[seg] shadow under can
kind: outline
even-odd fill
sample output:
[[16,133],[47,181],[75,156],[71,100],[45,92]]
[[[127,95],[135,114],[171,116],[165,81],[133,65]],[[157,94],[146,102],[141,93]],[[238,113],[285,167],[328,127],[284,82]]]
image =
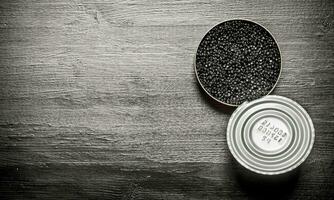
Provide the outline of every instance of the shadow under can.
[[249,170],[242,166],[233,158],[231,158],[232,168],[233,175],[239,186],[241,191],[242,191],[248,195],[249,199],[272,199],[276,200],[281,199],[287,199],[293,195],[294,191],[299,179],[300,173],[300,167],[297,168],[289,172],[283,174],[275,175],[266,175],[258,174]]

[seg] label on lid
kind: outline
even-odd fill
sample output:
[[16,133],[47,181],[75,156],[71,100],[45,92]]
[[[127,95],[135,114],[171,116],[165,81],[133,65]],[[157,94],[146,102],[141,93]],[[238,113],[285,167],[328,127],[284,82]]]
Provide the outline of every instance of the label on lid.
[[255,144],[256,145],[260,148],[266,151],[276,151],[282,148],[287,141],[287,137],[288,138],[290,134],[287,125],[283,121],[278,118],[272,117],[265,117],[265,118],[258,120],[255,124],[251,132],[252,134],[252,139]]

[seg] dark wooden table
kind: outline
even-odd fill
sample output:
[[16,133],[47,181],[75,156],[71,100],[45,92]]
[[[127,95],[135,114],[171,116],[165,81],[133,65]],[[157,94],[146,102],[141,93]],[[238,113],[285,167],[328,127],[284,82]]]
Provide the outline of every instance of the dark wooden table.
[[[334,1],[213,1],[199,0],[169,1],[161,0],[113,1],[47,0],[43,1],[3,0],[0,5],[0,195],[1,199],[222,199],[251,199],[275,197],[283,199],[333,199],[334,156]],[[313,120],[316,131],[316,139],[313,151],[299,171],[297,178],[289,183],[289,190],[283,189],[283,184],[269,188],[256,188],[243,183],[238,177],[237,167],[227,147],[226,138],[226,126],[232,110],[215,105],[199,89],[193,71],[193,61],[197,45],[206,32],[216,23],[235,18],[249,19],[261,24],[271,31],[279,44],[282,55],[283,73],[274,94],[285,96],[296,100],[308,111]]]

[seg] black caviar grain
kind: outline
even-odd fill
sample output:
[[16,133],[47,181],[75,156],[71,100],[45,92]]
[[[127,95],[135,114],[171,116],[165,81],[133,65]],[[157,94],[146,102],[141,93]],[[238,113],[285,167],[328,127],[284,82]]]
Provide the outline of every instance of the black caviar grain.
[[210,95],[222,102],[233,105],[239,105],[245,101],[250,101],[263,96],[269,93],[275,85],[279,77],[281,61],[278,47],[274,39],[267,30],[255,23],[244,20],[231,20],[222,23],[216,26],[209,31],[202,40],[198,48],[196,55],[196,68],[198,79],[202,86]]

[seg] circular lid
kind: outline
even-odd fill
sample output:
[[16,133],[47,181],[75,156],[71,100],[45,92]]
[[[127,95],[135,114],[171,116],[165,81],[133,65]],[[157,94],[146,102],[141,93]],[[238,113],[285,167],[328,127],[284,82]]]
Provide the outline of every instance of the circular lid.
[[270,95],[251,102],[245,102],[234,111],[228,123],[227,132],[227,143],[232,154],[241,165],[254,172],[267,175],[281,174],[289,171],[297,167],[304,161],[311,151],[314,141],[314,129],[312,121],[310,117],[304,109],[297,103],[285,97]]

